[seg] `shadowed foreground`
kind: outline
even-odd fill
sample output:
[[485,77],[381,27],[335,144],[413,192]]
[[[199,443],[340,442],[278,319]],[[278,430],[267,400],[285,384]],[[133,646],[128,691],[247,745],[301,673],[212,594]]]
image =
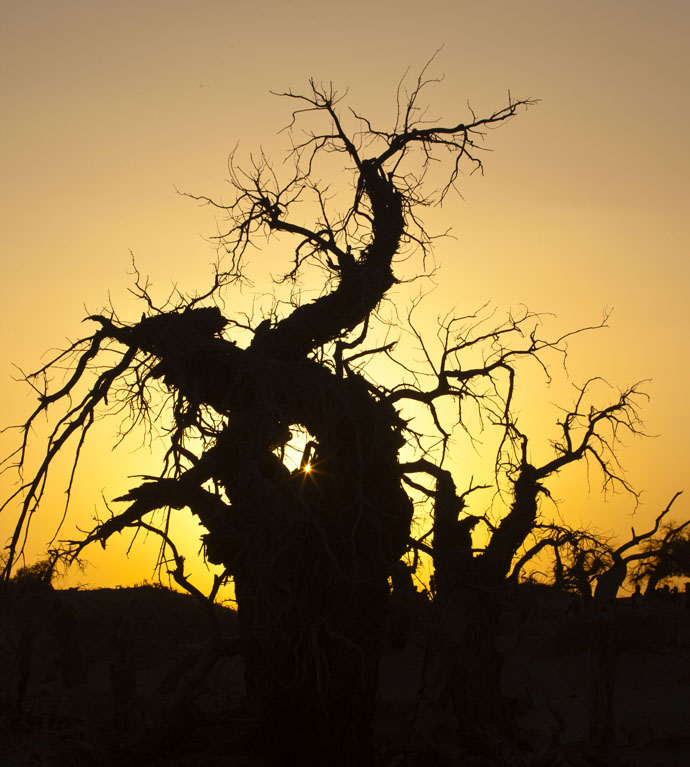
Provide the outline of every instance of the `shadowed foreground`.
[[[0,735],[5,765],[96,765],[140,761],[153,765],[261,765],[256,720],[246,701],[241,659],[222,655],[238,628],[235,613],[229,609],[215,608],[222,637],[214,636],[204,607],[190,597],[148,586],[128,590],[56,591],[46,588],[22,588],[10,583],[3,589],[0,634]],[[502,616],[500,646],[505,658],[502,685],[518,715],[526,742],[519,744],[522,764],[563,765],[618,764],[679,766],[686,763],[690,737],[685,733],[690,694],[690,611],[680,603],[658,600],[633,607],[630,600],[617,600],[614,622],[619,651],[615,701],[615,745],[606,757],[586,747],[591,672],[589,648],[590,626],[585,616],[567,612],[568,598],[547,588],[521,587],[519,596]],[[374,735],[379,765],[480,764],[454,748],[453,722],[441,705],[432,743],[418,738],[419,684],[424,663],[424,609],[401,637],[400,624],[389,625],[389,646],[383,657]],[[517,764],[514,753],[504,763]]]

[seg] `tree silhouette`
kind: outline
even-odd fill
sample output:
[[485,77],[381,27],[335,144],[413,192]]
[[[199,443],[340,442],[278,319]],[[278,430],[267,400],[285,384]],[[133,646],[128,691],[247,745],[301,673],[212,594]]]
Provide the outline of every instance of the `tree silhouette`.
[[[157,532],[174,555],[176,580],[184,585],[187,580],[167,528],[154,525],[150,516],[157,510],[190,509],[204,525],[205,558],[223,568],[218,580],[233,578],[238,606],[247,690],[258,712],[266,743],[284,763],[368,764],[371,760],[371,717],[376,698],[379,650],[389,592],[388,579],[407,546],[413,506],[401,483],[400,448],[413,441],[395,404],[418,395],[407,388],[388,390],[367,379],[353,360],[391,348],[367,348],[377,306],[396,283],[395,261],[415,247],[426,258],[432,240],[418,216],[422,207],[443,199],[455,186],[465,162],[474,170],[482,168],[480,152],[484,132],[508,120],[531,102],[513,99],[493,114],[448,124],[427,123],[419,97],[431,81],[423,71],[409,91],[398,90],[398,110],[393,127],[382,131],[354,112],[342,117],[337,92],[310,80],[308,92],[281,94],[295,105],[290,126],[294,170],[284,182],[263,153],[244,169],[229,163],[234,199],[226,205],[198,196],[224,213],[228,225],[220,240],[227,255],[208,292],[159,308],[138,276],[135,291],[147,306],[139,322],[125,323],[112,311],[87,317],[98,326],[27,379],[39,390],[39,404],[23,426],[21,445],[6,462],[26,471],[28,442],[36,419],[62,402],[66,410],[56,418],[41,461],[3,507],[21,501],[5,572],[8,578],[45,490],[48,473],[57,456],[73,446],[76,467],[88,431],[113,402],[131,412],[131,426],[159,419],[152,403],[163,393],[170,415],[165,459],[159,477],[148,477],[115,500],[123,507],[69,548],[74,558],[93,541],[104,545],[115,532],[142,527]],[[263,237],[292,238],[293,262],[283,279],[296,285],[306,269],[322,273],[322,291],[314,301],[300,301],[297,291],[288,312],[276,312],[255,327],[222,313],[216,302],[228,287],[241,280],[249,249]],[[339,211],[315,171],[322,157],[336,158],[350,179],[347,204]],[[301,467],[292,470],[284,459],[286,447],[297,429],[307,433],[310,439]],[[471,373],[446,370],[444,387],[469,392],[473,378],[494,374],[490,364]],[[437,192],[427,188],[426,177],[437,159],[446,162],[446,177]],[[301,222],[299,205],[309,199],[319,212],[313,224]],[[59,387],[51,386],[51,376],[65,364],[71,371]],[[243,346],[232,338],[233,329],[250,330],[251,341]],[[545,345],[533,336],[520,354],[534,354]],[[527,314],[502,332],[521,333]],[[430,407],[446,390],[425,396]],[[310,124],[304,134],[297,131],[305,118]]]
[[630,538],[618,546],[608,538],[585,530],[574,530],[561,525],[543,525],[539,530],[543,537],[515,563],[511,578],[516,577],[527,562],[548,546],[553,552],[555,561],[553,582],[556,587],[583,595],[589,630],[592,676],[590,689],[588,734],[591,745],[600,752],[612,745],[615,733],[614,695],[620,646],[620,627],[616,624],[615,600],[632,567],[631,582],[636,583],[646,579],[656,584],[655,578],[681,574],[679,564],[682,560],[687,540],[686,529],[690,522],[661,525],[682,492],[678,491],[657,516],[651,529],[639,534],[632,528]]
[[[616,548],[611,548],[609,565],[598,575],[594,592],[591,628],[591,641],[592,679],[589,724],[589,737],[594,746],[602,750],[610,745],[615,735],[614,694],[619,648],[618,630],[614,623],[613,614],[614,601],[628,574],[628,568],[631,562],[643,562],[658,554],[658,547],[653,553],[647,544],[657,534],[660,525],[681,493],[677,491],[664,509],[657,515],[654,525],[648,531],[638,534],[632,529],[630,539]],[[677,526],[680,533],[690,522]]]
[[[637,404],[643,395],[637,385],[618,393],[613,401],[603,406],[594,403],[596,378],[579,387],[574,405],[559,421],[561,438],[552,442],[553,458],[537,466],[531,462],[528,437],[518,429],[511,407],[513,370],[509,365],[511,383],[501,397],[484,406],[505,432],[497,457],[497,472],[507,479],[509,502],[504,515],[494,520],[487,514],[467,514],[466,497],[478,487],[458,495],[450,472],[422,460],[404,467],[407,471],[426,472],[435,477],[433,546],[416,543],[433,558],[435,593],[434,606],[438,614],[436,644],[428,671],[432,699],[451,698],[463,744],[480,752],[493,752],[494,759],[516,739],[515,724],[502,693],[500,677],[502,658],[496,642],[500,613],[527,562],[548,546],[554,551],[557,562],[562,548],[579,545],[593,537],[544,521],[540,509],[540,497],[550,495],[545,482],[574,462],[591,461],[600,471],[604,488],[614,486],[634,492],[619,470],[616,453],[623,433],[636,434],[641,430]],[[485,527],[486,544],[480,546],[472,540],[476,526]],[[516,559],[529,536],[537,533],[541,538]]]
[[[128,413],[127,429],[156,427],[167,447],[161,470],[119,496],[109,518],[66,547],[71,557],[128,529],[144,529],[160,536],[177,582],[200,598],[213,599],[223,581],[234,581],[241,635],[231,646],[242,653],[248,694],[257,712],[269,758],[287,764],[372,765],[372,717],[377,695],[379,657],[389,597],[389,581],[409,549],[425,550],[433,556],[442,661],[450,662],[450,691],[466,745],[489,727],[508,735],[510,727],[502,708],[495,646],[496,594],[507,583],[513,559],[538,524],[538,501],[545,479],[571,462],[592,458],[609,482],[625,482],[615,471],[616,430],[636,428],[635,386],[606,407],[583,407],[590,384],[582,388],[575,408],[565,415],[555,457],[540,467],[533,466],[512,412],[516,371],[521,359],[540,360],[547,351],[565,354],[567,337],[541,338],[539,316],[525,311],[499,322],[482,314],[447,318],[440,327],[442,351],[436,359],[410,317],[410,331],[425,354],[426,368],[415,369],[397,354],[378,309],[400,279],[397,265],[415,253],[422,257],[412,276],[423,276],[433,241],[421,218],[424,207],[444,201],[465,168],[480,170],[483,135],[534,102],[514,99],[490,115],[447,124],[428,120],[421,96],[432,82],[424,69],[408,91],[400,84],[393,127],[380,129],[353,110],[345,112],[334,88],[310,81],[308,91],[279,93],[295,106],[289,126],[292,169],[285,180],[262,152],[243,168],[230,157],[231,202],[192,196],[220,211],[227,225],[218,240],[225,254],[207,291],[157,306],[138,272],[134,291],[146,307],[139,321],[127,323],[112,310],[87,317],[97,327],[27,378],[40,395],[37,407],[22,426],[19,448],[4,463],[18,469],[21,481],[1,509],[19,508],[3,575],[10,579],[57,457],[72,449],[73,469],[67,481],[68,502],[86,435],[101,416]],[[511,500],[505,517],[494,523],[487,515],[458,517],[466,504],[444,462],[453,426],[471,429],[468,411],[487,419],[504,433],[497,465],[509,479]],[[243,278],[250,251],[268,240],[291,243],[292,261],[281,280],[294,288],[288,305],[278,305],[258,323],[220,309]],[[167,524],[156,524],[154,512],[189,509],[204,526],[204,557],[220,568],[212,592],[206,596],[190,583]],[[426,495],[433,504],[433,546],[410,538],[414,493]],[[38,464],[30,466],[29,445],[36,419],[59,409]],[[402,372],[391,386],[371,377],[361,363],[377,354],[394,360]],[[426,410],[431,425],[426,433],[414,429],[406,416],[409,407]],[[471,529],[481,522],[489,529],[489,543],[476,551]],[[297,433],[306,443],[297,467],[286,458]],[[320,280],[315,300],[303,299],[299,288],[304,280]],[[457,404],[455,423],[447,423],[440,402]],[[337,194],[320,176],[321,171],[337,173]],[[300,215],[304,209],[317,210],[311,223]],[[428,489],[418,475],[430,476],[436,487]],[[56,386],[52,381],[65,367],[69,371]]]
[[683,523],[668,523],[663,525],[658,534],[648,538],[642,545],[643,556],[639,556],[631,574],[631,581],[636,584],[646,581],[645,592],[646,596],[653,594],[659,583],[674,577],[690,577],[690,533],[687,528],[690,523],[690,519]]

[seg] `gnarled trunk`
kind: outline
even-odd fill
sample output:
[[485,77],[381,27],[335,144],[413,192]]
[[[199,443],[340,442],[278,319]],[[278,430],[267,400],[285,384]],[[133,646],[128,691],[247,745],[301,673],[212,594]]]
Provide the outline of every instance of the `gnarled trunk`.
[[371,720],[377,692],[379,652],[387,609],[389,572],[404,551],[413,507],[400,487],[396,464],[399,441],[391,422],[394,412],[372,401],[356,379],[338,382],[333,378],[329,404],[303,414],[293,411],[290,418],[307,427],[317,440],[317,452],[309,472],[297,471],[290,474],[270,451],[268,432],[263,446],[253,413],[231,416],[227,434],[229,470],[223,480],[234,507],[247,511],[242,515],[251,520],[240,551],[226,564],[233,569],[242,630],[249,640],[245,660],[248,691],[258,708],[270,757],[289,763],[368,764],[371,757]]
[[444,650],[442,662],[447,671],[444,683],[452,701],[461,746],[472,752],[498,758],[498,751],[509,745],[515,734],[515,726],[501,688],[502,656],[497,645],[497,635],[501,606],[507,586],[506,580],[514,555],[533,527],[537,512],[537,496],[541,489],[536,471],[525,463],[515,484],[514,499],[510,512],[495,530],[485,551],[479,556],[473,555],[471,531],[477,520],[471,517],[457,520],[464,503],[456,495],[454,484],[449,472],[439,472],[437,477],[433,549],[436,590],[435,605],[442,638],[436,642]]

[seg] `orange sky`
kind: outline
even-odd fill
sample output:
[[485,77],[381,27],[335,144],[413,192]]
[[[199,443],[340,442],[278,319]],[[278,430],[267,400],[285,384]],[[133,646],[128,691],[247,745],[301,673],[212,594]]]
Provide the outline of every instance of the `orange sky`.
[[[0,318],[1,423],[20,422],[32,404],[29,391],[11,381],[14,363],[27,370],[38,366],[43,352],[83,333],[80,318],[112,301],[133,319],[139,314],[127,297],[130,250],[163,296],[172,281],[189,290],[206,285],[215,250],[205,239],[216,230],[211,212],[176,194],[176,190],[222,196],[228,154],[237,143],[247,152],[260,144],[279,159],[286,144],[276,132],[287,123],[287,106],[268,92],[301,87],[310,75],[349,89],[349,102],[382,125],[393,114],[395,86],[409,65],[415,71],[442,45],[433,70],[445,81],[429,94],[430,116],[458,119],[468,101],[479,114],[504,105],[507,92],[542,102],[490,136],[485,176],[462,181],[463,200],[453,197],[432,222],[440,230],[452,225],[456,239],[440,243],[436,257],[442,267],[431,313],[454,307],[464,314],[489,301],[503,308],[525,303],[533,310],[557,313],[557,329],[597,322],[605,307],[614,307],[611,329],[574,343],[570,372],[576,382],[597,374],[623,386],[647,377],[652,400],[643,415],[654,440],[634,441],[621,456],[633,484],[646,491],[635,522],[641,528],[687,479],[686,436],[690,423],[685,391],[689,374],[688,235],[690,103],[688,99],[690,7],[684,0],[649,2],[437,2],[277,3],[72,0],[0,3],[0,83],[3,111],[0,147],[2,167]],[[101,505],[100,492],[109,499],[134,482],[120,477],[143,461],[130,445],[119,458],[97,442],[96,458],[86,466],[76,512],[83,525]],[[628,499],[603,507],[598,497],[579,493],[563,480],[564,515],[623,533],[630,523]],[[82,580],[102,584],[151,575],[146,569],[122,568],[115,551],[109,558],[95,553]],[[537,403],[563,397],[524,392],[525,419],[545,424],[552,414],[536,414]],[[48,534],[38,523],[32,551],[40,552]],[[254,267],[258,288],[276,262]],[[0,538],[10,531],[9,516],[2,515]],[[687,499],[676,510],[688,515]]]

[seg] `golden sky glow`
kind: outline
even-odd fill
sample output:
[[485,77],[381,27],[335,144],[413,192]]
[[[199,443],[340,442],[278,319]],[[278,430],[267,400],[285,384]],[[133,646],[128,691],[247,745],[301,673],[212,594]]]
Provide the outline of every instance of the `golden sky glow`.
[[[157,297],[164,298],[173,283],[188,291],[206,286],[216,251],[206,238],[215,233],[214,215],[174,190],[223,197],[228,153],[238,144],[244,153],[261,145],[278,160],[288,144],[277,132],[288,122],[288,105],[268,92],[302,88],[310,76],[349,90],[348,102],[382,126],[394,116],[396,84],[409,66],[414,73],[443,45],[432,70],[445,80],[428,94],[431,118],[464,116],[467,102],[479,115],[504,105],[509,90],[517,98],[541,98],[541,103],[488,136],[484,175],[462,179],[462,194],[429,214],[430,227],[440,232],[452,225],[455,238],[440,242],[435,258],[441,267],[430,316],[455,308],[465,315],[489,301],[501,309],[526,304],[531,310],[556,313],[555,330],[597,323],[605,307],[614,308],[610,329],[573,341],[569,368],[574,382],[599,374],[620,387],[648,377],[651,401],[642,414],[654,439],[632,442],[620,456],[632,484],[646,491],[635,524],[643,527],[687,481],[689,288],[690,112],[690,5],[685,0],[649,2],[622,0],[462,2],[268,2],[81,0],[5,2],[0,3],[0,56],[2,184],[0,214],[0,384],[2,425],[20,422],[33,406],[32,392],[12,381],[15,364],[28,371],[39,366],[43,353],[83,334],[82,317],[111,303],[132,320],[142,312],[129,298],[131,249],[140,272],[150,275]],[[107,499],[136,484],[122,475],[155,471],[155,455],[130,443],[114,454],[94,437],[101,451],[83,467],[74,508],[83,527]],[[583,476],[554,484],[568,519],[595,521],[600,528],[626,533],[632,504],[627,498],[606,506],[582,490]],[[93,566],[82,579],[100,585],[149,577],[134,553],[130,568],[121,565],[119,542],[108,557],[89,552]],[[538,407],[552,400],[568,405],[567,388],[533,395],[524,384],[524,421],[546,430],[556,411]],[[256,261],[250,274],[262,291],[281,254]],[[42,551],[60,512],[61,490],[56,487],[54,521],[39,529],[31,551]],[[7,516],[0,518],[0,538],[10,532]],[[456,452],[457,472],[472,459]],[[677,514],[689,514],[685,496],[677,505]],[[197,532],[191,520],[187,532],[191,541]]]

